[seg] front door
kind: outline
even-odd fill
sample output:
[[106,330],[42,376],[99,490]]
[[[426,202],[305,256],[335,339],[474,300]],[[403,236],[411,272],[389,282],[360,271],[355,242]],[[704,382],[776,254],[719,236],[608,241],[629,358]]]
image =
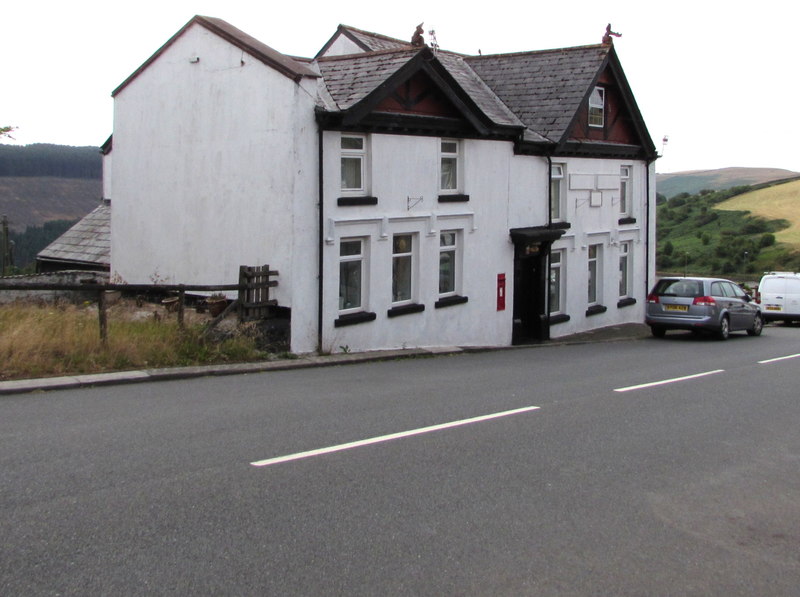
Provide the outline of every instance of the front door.
[[513,319],[514,323],[512,339],[512,344],[522,344],[549,339],[549,327],[547,317],[547,252],[544,243],[519,245],[515,248],[514,275]]

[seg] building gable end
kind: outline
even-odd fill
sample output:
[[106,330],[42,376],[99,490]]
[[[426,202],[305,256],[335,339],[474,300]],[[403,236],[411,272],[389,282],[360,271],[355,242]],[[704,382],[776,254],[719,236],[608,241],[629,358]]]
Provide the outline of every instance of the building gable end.
[[[556,153],[593,153],[598,150],[598,154],[611,155],[615,153],[615,147],[624,155],[635,153],[640,157],[655,159],[655,149],[624,73],[614,51],[612,49],[598,70],[563,135],[557,144]],[[601,88],[603,95],[603,122],[601,127],[589,124],[589,109],[590,101],[597,88]]]
[[201,26],[228,42],[246,52],[264,64],[278,71],[296,82],[305,77],[318,77],[319,75],[304,65],[262,43],[222,20],[198,15],[194,17],[176,33],[113,91],[112,97],[117,95],[145,70],[184,34],[188,30],[195,25]]

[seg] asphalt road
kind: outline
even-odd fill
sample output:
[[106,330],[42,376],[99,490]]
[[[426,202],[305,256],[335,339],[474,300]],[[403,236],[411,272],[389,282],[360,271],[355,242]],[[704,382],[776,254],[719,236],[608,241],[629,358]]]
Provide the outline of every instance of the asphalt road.
[[678,334],[659,340],[544,347],[327,368],[0,397],[0,595],[654,595],[798,595],[800,591],[800,328],[768,327],[759,339],[736,334],[727,343]]

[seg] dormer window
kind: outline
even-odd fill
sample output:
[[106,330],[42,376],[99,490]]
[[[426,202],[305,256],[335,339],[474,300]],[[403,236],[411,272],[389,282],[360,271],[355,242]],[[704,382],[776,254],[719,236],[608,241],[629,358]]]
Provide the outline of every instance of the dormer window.
[[605,94],[605,89],[601,87],[595,87],[589,99],[589,105],[588,124],[592,127],[604,127]]

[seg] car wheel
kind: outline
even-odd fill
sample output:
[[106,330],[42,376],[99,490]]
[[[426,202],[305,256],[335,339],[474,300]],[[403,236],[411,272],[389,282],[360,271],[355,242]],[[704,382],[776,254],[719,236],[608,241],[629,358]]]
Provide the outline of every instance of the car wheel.
[[720,340],[727,340],[730,334],[730,326],[729,321],[727,317],[723,317],[720,323],[720,327],[717,335]]
[[661,327],[655,326],[651,326],[651,332],[653,336],[658,338],[662,338],[664,337],[666,333],[666,329]]
[[763,329],[763,320],[761,315],[758,312],[754,317],[752,328],[747,330],[747,334],[751,336],[759,336]]

